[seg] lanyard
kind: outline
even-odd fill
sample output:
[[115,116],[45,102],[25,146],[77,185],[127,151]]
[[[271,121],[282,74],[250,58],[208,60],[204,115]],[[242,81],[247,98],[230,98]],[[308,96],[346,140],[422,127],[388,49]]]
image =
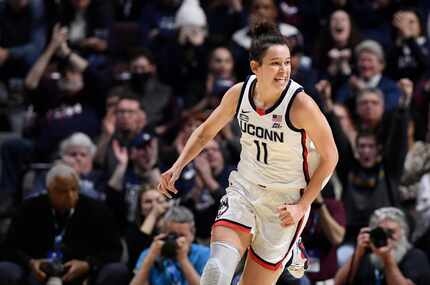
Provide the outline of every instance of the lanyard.
[[181,284],[181,280],[179,271],[177,267],[173,261],[169,260],[165,260],[163,263],[165,269],[166,277],[170,281],[169,284],[172,285],[179,285]]
[[380,270],[376,269],[374,270],[375,278],[375,285],[382,285],[383,275],[383,274]]
[[74,213],[74,208],[71,208],[65,220],[65,221],[61,228],[59,221],[54,209],[52,209],[52,213],[54,218],[54,222],[55,234],[54,243],[53,250],[54,248],[54,253],[58,253],[61,252],[61,248],[62,246],[65,233],[71,219]]

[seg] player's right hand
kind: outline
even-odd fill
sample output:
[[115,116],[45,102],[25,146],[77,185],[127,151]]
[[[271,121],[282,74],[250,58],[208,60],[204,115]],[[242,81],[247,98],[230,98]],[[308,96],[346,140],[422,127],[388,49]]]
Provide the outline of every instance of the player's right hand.
[[175,187],[175,183],[176,181],[179,177],[181,170],[180,170],[173,167],[161,174],[160,182],[157,187],[157,191],[168,198],[172,198],[172,194],[177,194],[178,190]]

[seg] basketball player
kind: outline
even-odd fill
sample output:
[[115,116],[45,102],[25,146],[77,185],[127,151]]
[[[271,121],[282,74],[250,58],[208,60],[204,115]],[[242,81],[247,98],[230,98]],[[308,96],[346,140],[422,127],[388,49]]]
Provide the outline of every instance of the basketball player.
[[310,205],[330,178],[338,159],[337,151],[329,125],[317,106],[300,85],[290,79],[291,65],[290,51],[283,36],[270,23],[258,23],[253,30],[253,39],[250,51],[250,66],[254,75],[249,76],[246,81],[235,85],[226,92],[220,104],[205,121],[193,132],[180,156],[170,169],[162,174],[158,190],[169,198],[178,190],[173,186],[182,170],[225,125],[234,117],[238,120],[241,130],[241,157],[237,170],[230,174],[227,194],[222,198],[219,212],[212,230],[211,247],[211,256],[206,265],[201,278],[201,285],[227,285],[231,282],[235,269],[246,249],[249,249],[240,284],[244,285],[259,284],[275,284],[285,265],[290,272],[299,276],[304,274],[304,264],[298,244],[298,240],[308,217]]

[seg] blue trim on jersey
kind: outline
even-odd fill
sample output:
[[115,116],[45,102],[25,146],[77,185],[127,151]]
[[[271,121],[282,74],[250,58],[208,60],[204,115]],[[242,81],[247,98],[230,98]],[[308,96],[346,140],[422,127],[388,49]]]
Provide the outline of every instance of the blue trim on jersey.
[[298,94],[305,90],[301,87],[297,89],[292,96],[288,104],[285,116],[285,120],[288,127],[293,131],[297,132],[301,132],[302,130],[295,127],[290,120],[290,110],[294,100]]
[[241,105],[244,92],[246,88],[248,82],[251,76],[252,75],[248,75],[244,82],[243,83],[241,90],[240,95],[236,109],[235,117],[237,117]]
[[[275,110],[282,102],[291,84],[291,80],[290,78],[287,85],[282,92],[280,97],[277,100],[274,105],[273,105],[264,112],[264,115],[268,114]],[[250,87],[250,91],[248,94],[248,96],[250,104],[254,110],[255,111],[258,113],[257,111],[257,107],[255,105],[252,94],[257,80],[256,80],[252,83],[255,85]]]

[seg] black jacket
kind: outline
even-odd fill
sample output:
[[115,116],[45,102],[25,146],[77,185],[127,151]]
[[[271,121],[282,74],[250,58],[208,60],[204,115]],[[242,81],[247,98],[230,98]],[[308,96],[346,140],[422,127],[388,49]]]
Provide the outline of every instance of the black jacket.
[[[96,270],[105,263],[119,261],[122,249],[121,245],[119,232],[112,216],[108,209],[102,203],[87,197],[80,195],[77,205],[73,213],[65,223],[65,229],[62,249],[63,247],[64,262],[75,259],[88,261],[92,271]],[[56,229],[60,228],[60,233],[62,226],[55,226],[61,223],[56,218],[50,204],[50,201],[47,195],[42,195],[24,202],[21,209],[17,213],[13,220],[6,239],[7,259],[28,268],[29,260],[33,258],[35,259],[46,258],[49,251],[53,248]]]

